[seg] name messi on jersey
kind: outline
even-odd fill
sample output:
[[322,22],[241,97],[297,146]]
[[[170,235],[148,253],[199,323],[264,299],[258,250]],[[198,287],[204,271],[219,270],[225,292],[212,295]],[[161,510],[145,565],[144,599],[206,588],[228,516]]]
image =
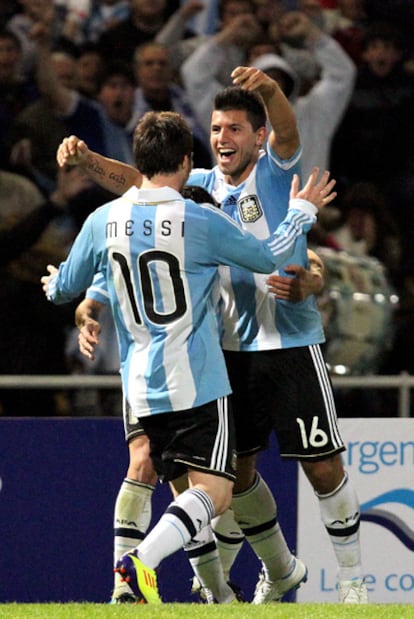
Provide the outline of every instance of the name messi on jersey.
[[[150,236],[154,234],[159,234],[162,236],[167,237],[175,234],[184,237],[184,221],[176,222],[166,219],[155,222],[148,219],[141,222],[141,228],[139,231],[134,220],[128,220],[122,225],[116,221],[108,222],[106,225],[106,238],[115,238],[122,234],[126,236],[133,236],[140,233],[144,236]],[[123,228],[122,231],[118,228]]]

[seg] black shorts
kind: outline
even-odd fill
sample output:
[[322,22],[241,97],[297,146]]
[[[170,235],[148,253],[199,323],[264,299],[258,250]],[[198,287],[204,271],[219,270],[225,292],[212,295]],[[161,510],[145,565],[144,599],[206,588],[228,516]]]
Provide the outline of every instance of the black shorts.
[[145,434],[145,432],[139,420],[132,412],[128,402],[124,396],[123,399],[123,417],[125,437],[127,442],[128,442],[135,437],[140,435]]
[[163,481],[170,481],[176,479],[191,469],[227,478],[234,481],[236,473],[236,455],[234,441],[234,426],[230,403],[230,398],[224,397],[195,408],[187,410],[147,416],[141,418],[140,422],[150,441],[151,457],[159,478]]
[[232,397],[232,405],[236,431],[236,449],[239,456],[253,454],[268,447],[270,433],[274,430],[278,441],[281,457],[288,459],[308,460],[325,458],[345,450],[338,427],[332,387],[320,347],[314,346],[253,352],[235,352],[225,351],[226,363],[233,392]]

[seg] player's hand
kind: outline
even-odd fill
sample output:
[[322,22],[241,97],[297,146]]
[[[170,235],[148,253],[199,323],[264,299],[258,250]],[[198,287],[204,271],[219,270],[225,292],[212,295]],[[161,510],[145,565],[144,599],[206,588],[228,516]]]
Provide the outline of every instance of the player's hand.
[[59,166],[63,168],[66,164],[70,166],[77,165],[82,166],[88,161],[89,149],[86,143],[74,135],[72,135],[63,139],[57,150],[56,158]]
[[234,69],[231,74],[233,84],[239,86],[245,90],[250,91],[256,91],[265,99],[273,94],[278,87],[277,83],[268,75],[262,71],[254,67],[249,67],[239,66]]
[[95,356],[94,352],[96,347],[99,343],[99,335],[101,331],[101,327],[98,321],[91,318],[88,318],[83,325],[79,328],[78,343],[80,352],[86,357],[90,360],[94,360]]
[[302,266],[293,264],[284,267],[284,271],[288,274],[284,276],[273,274],[268,277],[266,281],[269,292],[274,295],[276,299],[284,300],[296,303],[305,300],[309,295],[319,293],[323,284],[322,274],[307,269]]
[[295,174],[292,180],[290,195],[290,199],[295,198],[305,199],[313,204],[316,208],[321,209],[335,199],[338,194],[332,190],[336,183],[335,179],[329,180],[330,176],[330,172],[326,171],[322,174],[320,179],[318,182],[319,168],[315,167],[309,177],[306,183],[302,189],[299,189],[299,176]]
[[47,265],[47,270],[49,273],[49,275],[45,275],[41,277],[42,288],[45,293],[46,297],[48,297],[49,285],[50,280],[58,273],[58,269],[53,265]]

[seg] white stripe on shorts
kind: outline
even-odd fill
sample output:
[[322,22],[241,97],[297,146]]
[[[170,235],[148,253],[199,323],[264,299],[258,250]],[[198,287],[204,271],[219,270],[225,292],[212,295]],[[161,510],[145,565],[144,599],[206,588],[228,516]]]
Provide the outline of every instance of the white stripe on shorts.
[[218,421],[218,429],[210,463],[210,467],[214,470],[226,472],[226,464],[228,452],[228,397],[217,399]]
[[325,362],[319,345],[312,345],[308,347],[313,361],[320,386],[325,405],[327,419],[329,424],[332,443],[336,449],[344,445],[341,438],[337,422],[337,417],[334,398]]

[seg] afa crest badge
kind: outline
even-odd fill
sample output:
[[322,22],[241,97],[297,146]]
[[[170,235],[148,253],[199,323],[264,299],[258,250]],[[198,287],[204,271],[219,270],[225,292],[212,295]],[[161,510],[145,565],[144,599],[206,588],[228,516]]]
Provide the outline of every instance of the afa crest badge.
[[262,208],[255,195],[248,195],[239,200],[238,205],[240,217],[243,223],[253,223],[257,221],[263,214]]

